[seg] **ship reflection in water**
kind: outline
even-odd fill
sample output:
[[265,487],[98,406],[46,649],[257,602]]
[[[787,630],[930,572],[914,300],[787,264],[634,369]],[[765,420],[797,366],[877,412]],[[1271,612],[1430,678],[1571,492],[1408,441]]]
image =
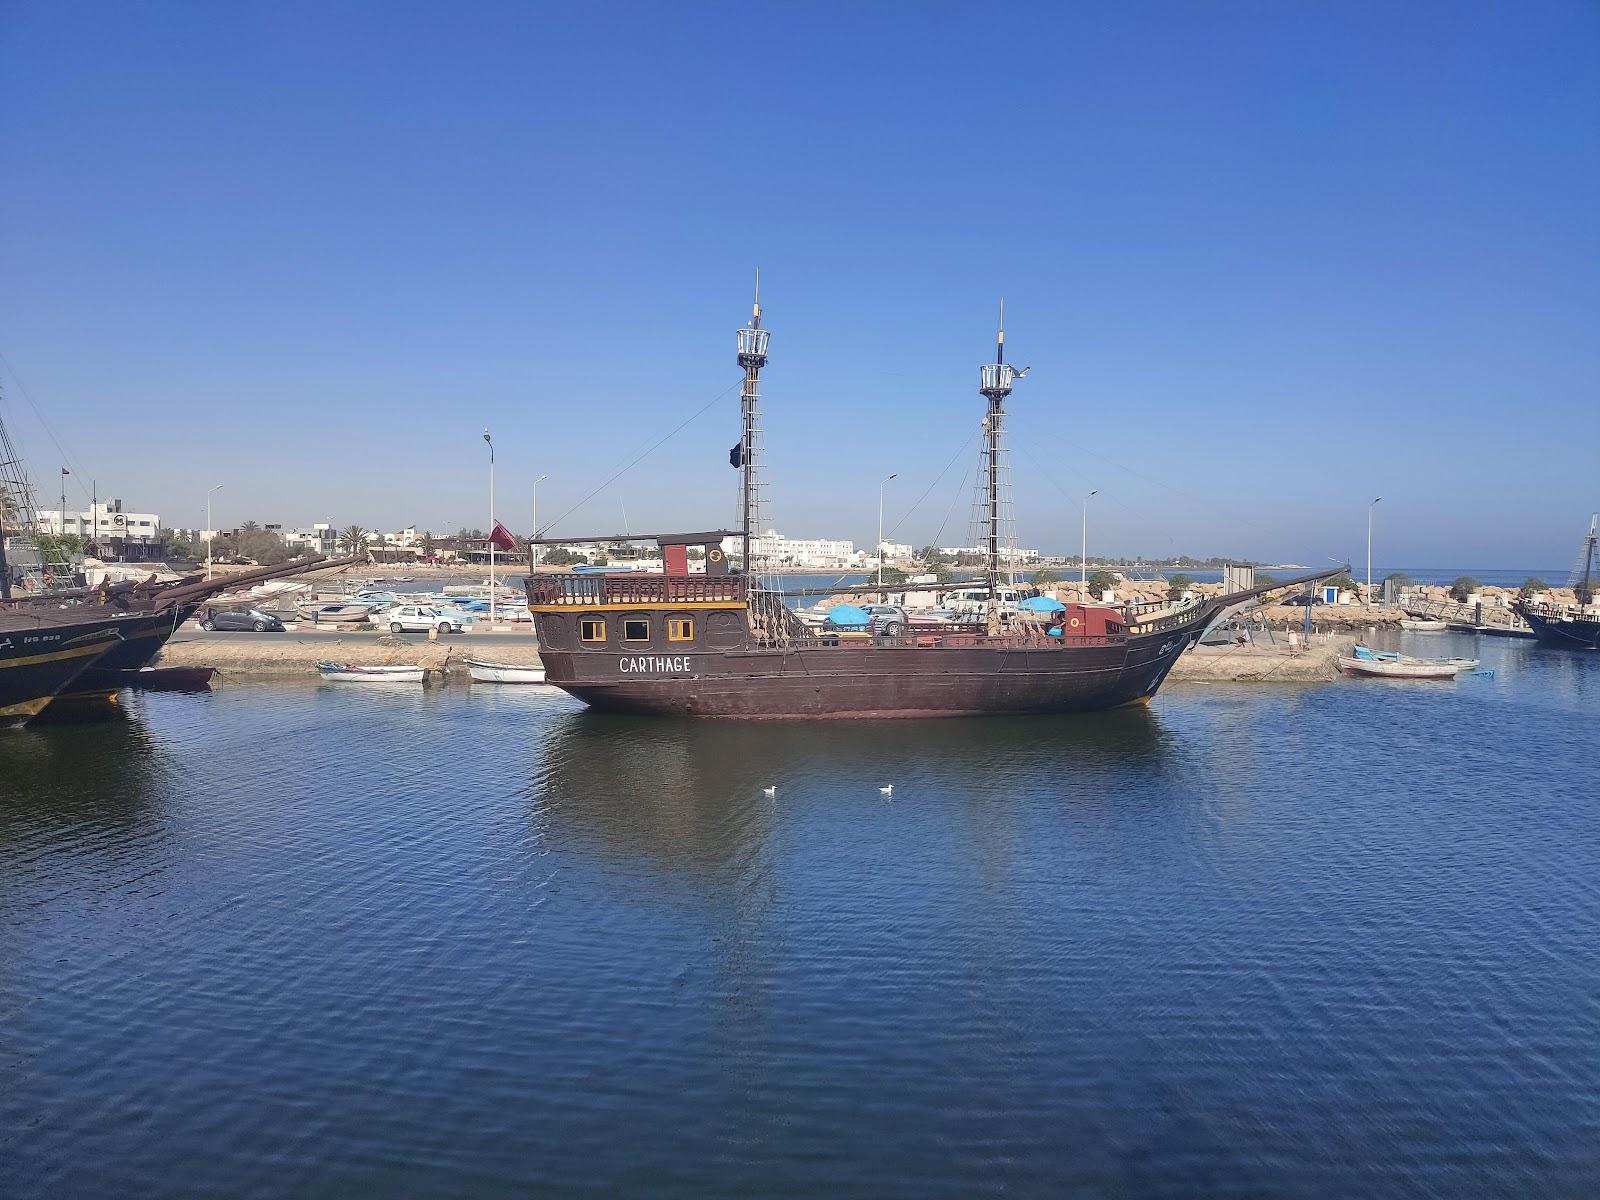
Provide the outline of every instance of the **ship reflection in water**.
[[[0,749],[0,1195],[60,1195],[967,1195],[1004,1189],[1014,1194],[1577,1195],[1594,1191],[1600,1060],[1593,1052],[1594,930],[1600,918],[1593,713],[1600,661],[1486,638],[1479,649],[1495,676],[1442,686],[1167,687],[1152,707],[1073,717],[755,723],[599,716],[557,692],[489,688],[388,691],[236,686],[205,696],[149,696],[97,726],[25,729]],[[1411,650],[1448,656],[1467,648],[1441,636]]]

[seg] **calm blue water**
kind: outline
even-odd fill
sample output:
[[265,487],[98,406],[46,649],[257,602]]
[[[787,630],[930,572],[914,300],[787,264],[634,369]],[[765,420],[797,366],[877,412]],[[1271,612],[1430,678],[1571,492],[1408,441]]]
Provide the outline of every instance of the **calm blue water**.
[[1410,644],[1441,655],[1478,647],[1496,677],[1417,685],[1348,680],[1322,686],[1167,688],[1152,709],[1088,717],[893,723],[698,723],[590,717],[561,696],[494,688],[383,691],[234,685],[208,696],[148,696],[111,724],[23,731],[0,742],[0,1189],[5,1197],[324,1196],[1591,1196],[1600,1191],[1600,764],[1600,661],[1516,642],[1416,635]]

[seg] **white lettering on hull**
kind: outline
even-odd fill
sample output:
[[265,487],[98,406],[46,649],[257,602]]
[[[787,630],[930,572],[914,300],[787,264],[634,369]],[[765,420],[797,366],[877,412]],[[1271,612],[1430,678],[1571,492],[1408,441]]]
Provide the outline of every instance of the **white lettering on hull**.
[[691,656],[686,655],[674,656],[664,656],[645,655],[624,657],[619,660],[619,672],[627,674],[691,673]]

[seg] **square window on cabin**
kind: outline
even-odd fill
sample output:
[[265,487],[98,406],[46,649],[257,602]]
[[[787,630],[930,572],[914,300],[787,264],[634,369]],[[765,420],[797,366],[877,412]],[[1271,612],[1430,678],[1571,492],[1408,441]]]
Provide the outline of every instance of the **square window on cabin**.
[[668,636],[670,641],[676,642],[693,641],[693,619],[671,619],[669,623]]
[[624,621],[624,642],[645,642],[650,640],[649,622],[645,620],[632,619]]
[[585,642],[605,642],[605,625],[603,620],[593,619],[585,619],[580,622],[580,639]]

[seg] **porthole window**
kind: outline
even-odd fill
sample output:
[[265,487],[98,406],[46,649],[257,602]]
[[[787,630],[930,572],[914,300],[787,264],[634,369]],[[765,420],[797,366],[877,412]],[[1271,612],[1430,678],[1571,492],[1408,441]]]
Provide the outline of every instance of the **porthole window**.
[[693,619],[670,619],[668,623],[668,640],[674,642],[692,641],[694,636]]
[[649,621],[641,619],[628,619],[623,622],[624,627],[623,634],[625,642],[648,642],[650,638]]
[[586,618],[580,621],[580,639],[586,643],[603,643],[605,639],[605,623],[602,619]]

